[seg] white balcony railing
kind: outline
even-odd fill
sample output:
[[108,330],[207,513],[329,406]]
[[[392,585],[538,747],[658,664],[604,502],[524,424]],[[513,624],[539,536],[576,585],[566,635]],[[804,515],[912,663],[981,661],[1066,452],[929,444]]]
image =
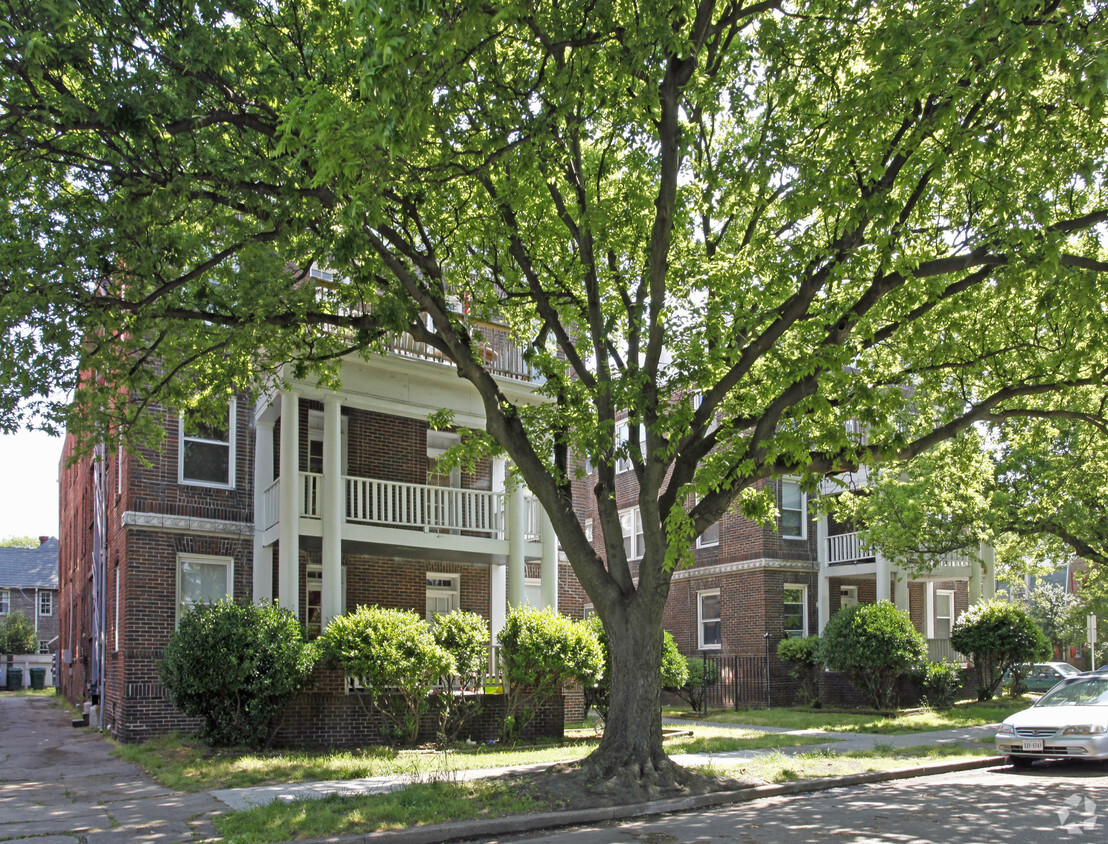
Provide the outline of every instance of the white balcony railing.
[[346,519],[352,522],[418,529],[437,532],[459,532],[498,535],[504,530],[504,497],[502,493],[350,477],[345,477],[346,497]]
[[[484,358],[483,363],[493,375],[520,381],[536,381],[534,372],[523,359],[522,350],[508,339],[507,335],[501,330],[484,330],[480,342]],[[434,346],[414,340],[409,334],[402,334],[395,337],[390,344],[391,352],[397,356],[428,361],[448,365],[453,365]]]
[[828,546],[828,565],[835,565],[847,564],[874,558],[874,552],[867,547],[861,539],[858,532],[831,535],[827,538]]
[[262,513],[264,529],[268,529],[278,524],[280,516],[279,501],[279,480],[275,480],[263,491],[262,498]]
[[954,662],[962,664],[966,664],[969,660],[964,655],[955,651],[949,638],[932,638],[926,640],[928,653],[928,660],[933,663],[946,662]]
[[528,494],[525,498],[525,517],[526,521],[525,536],[525,542],[537,542],[541,541],[541,511],[539,502],[537,498]]

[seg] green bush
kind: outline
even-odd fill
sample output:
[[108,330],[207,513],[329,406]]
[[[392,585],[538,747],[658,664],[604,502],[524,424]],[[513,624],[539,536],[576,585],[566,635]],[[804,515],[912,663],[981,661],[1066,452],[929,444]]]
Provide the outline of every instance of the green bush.
[[[582,680],[586,695],[586,710],[591,704],[602,718],[607,719],[610,702],[611,686],[611,655],[608,640],[599,616],[593,616],[579,623],[597,639],[603,660],[595,667],[600,670],[588,673]],[[661,684],[663,688],[674,689],[682,687],[688,679],[688,669],[684,658],[680,653],[672,636],[668,631],[663,631],[663,648],[661,664]]]
[[38,652],[38,641],[35,629],[32,623],[21,610],[15,610],[6,615],[0,622],[0,653],[12,655],[17,654],[32,654]]
[[862,692],[871,706],[878,710],[895,709],[895,684],[902,673],[924,662],[926,655],[926,640],[913,626],[907,614],[888,601],[873,604],[860,604],[842,609],[831,617],[824,628],[820,650],[821,659],[828,668],[843,673],[852,684]]
[[319,640],[325,656],[331,664],[338,664],[347,676],[359,678],[366,692],[358,698],[384,716],[392,726],[397,739],[412,742],[418,741],[421,717],[428,709],[430,691],[441,676],[456,673],[455,660],[448,651],[436,642],[430,628],[421,616],[411,610],[389,609],[374,606],[361,606],[356,611],[332,619]]
[[200,738],[218,747],[235,744],[263,745],[271,738],[281,713],[288,700],[309,682],[317,649],[304,640],[301,628],[294,614],[275,605],[238,604],[227,598],[211,605],[200,605],[185,614],[168,642],[163,660],[157,665],[172,704],[187,715],[201,718]]
[[934,709],[946,710],[951,708],[958,699],[958,694],[962,687],[962,668],[958,663],[947,661],[939,663],[928,663],[918,671],[915,678],[920,686],[924,703]]
[[817,634],[805,637],[788,638],[781,641],[777,648],[777,657],[793,666],[789,674],[799,682],[797,700],[801,705],[818,707],[820,703],[819,678],[822,667],[822,660],[820,654],[820,639]]
[[444,676],[446,690],[437,695],[437,714],[438,720],[437,737],[440,744],[446,745],[456,741],[466,727],[482,710],[481,695],[465,693],[476,691],[487,673],[490,635],[487,621],[477,613],[455,610],[450,613],[436,616],[432,628],[433,640],[453,657],[455,665],[454,673]]
[[720,670],[718,665],[715,661],[701,657],[684,657],[687,674],[687,680],[680,686],[663,686],[665,690],[674,693],[689,705],[693,711],[703,711],[707,688],[718,684],[720,677]]
[[1039,661],[1047,658],[1051,652],[1049,642],[1027,612],[1019,606],[1000,599],[974,604],[958,618],[951,632],[951,644],[958,652],[971,656],[978,675],[978,700],[990,700],[999,689],[1004,673],[1018,663]]
[[507,714],[502,732],[504,740],[515,740],[533,717],[541,703],[554,694],[559,693],[565,684],[575,680],[584,684],[600,673],[603,657],[598,640],[589,628],[550,609],[512,608],[499,635],[501,661],[507,686]]

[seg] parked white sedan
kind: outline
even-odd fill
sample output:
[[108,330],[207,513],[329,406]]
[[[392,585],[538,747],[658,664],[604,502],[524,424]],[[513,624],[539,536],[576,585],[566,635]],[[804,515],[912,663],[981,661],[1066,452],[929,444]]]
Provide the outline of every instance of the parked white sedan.
[[1034,705],[1005,719],[995,737],[997,751],[1017,767],[1029,766],[1035,759],[1057,758],[1108,759],[1108,672],[1091,672],[1067,678],[1048,692]]

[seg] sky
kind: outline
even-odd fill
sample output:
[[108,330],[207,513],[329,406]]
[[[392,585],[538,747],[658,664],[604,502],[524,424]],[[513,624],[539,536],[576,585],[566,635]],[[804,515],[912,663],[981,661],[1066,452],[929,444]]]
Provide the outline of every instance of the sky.
[[41,432],[23,432],[13,435],[0,435],[0,538],[15,536],[57,536],[59,523],[58,502],[58,470],[63,441],[61,437],[51,437]]

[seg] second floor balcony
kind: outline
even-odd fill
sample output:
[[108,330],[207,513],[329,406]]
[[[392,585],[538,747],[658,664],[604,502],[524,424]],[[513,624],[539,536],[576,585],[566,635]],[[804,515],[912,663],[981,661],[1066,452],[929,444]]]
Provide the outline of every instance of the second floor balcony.
[[[824,552],[825,564],[829,567],[863,566],[870,564],[875,565],[880,552],[866,543],[860,531],[855,531],[827,536]],[[967,568],[971,565],[971,555],[967,548],[939,554],[929,554],[925,555],[931,567],[936,569],[953,570]]]

